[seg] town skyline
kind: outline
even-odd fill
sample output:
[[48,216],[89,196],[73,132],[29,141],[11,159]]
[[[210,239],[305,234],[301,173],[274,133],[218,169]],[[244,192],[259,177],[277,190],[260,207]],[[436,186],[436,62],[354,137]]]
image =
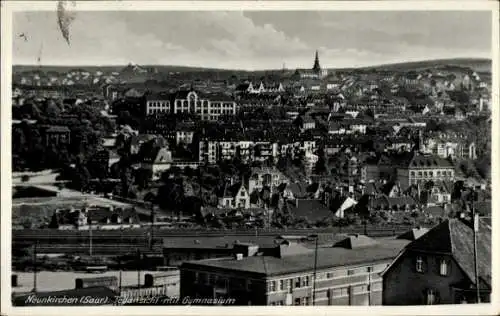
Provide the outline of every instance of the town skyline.
[[[428,60],[474,58],[491,59],[491,14],[485,11],[466,12],[454,11],[363,12],[275,11],[219,11],[197,12],[182,11],[142,12],[87,12],[83,11],[77,12],[69,28],[70,42],[66,43],[57,26],[55,12],[24,12],[14,14],[13,65],[78,66],[109,66],[133,64],[144,65],[163,65],[249,71],[282,69],[311,68],[314,54],[318,49],[322,67],[331,69],[368,67],[396,63]],[[100,25],[106,21],[106,30],[93,30],[94,25]],[[100,54],[91,54],[90,47],[100,47]],[[295,25],[297,20],[301,19],[306,28]],[[405,25],[410,18],[413,25]],[[453,36],[454,32],[462,36]]]

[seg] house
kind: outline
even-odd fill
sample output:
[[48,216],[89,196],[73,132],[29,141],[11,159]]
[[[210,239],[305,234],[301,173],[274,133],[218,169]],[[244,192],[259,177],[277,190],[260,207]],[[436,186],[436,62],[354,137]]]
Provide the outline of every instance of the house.
[[316,126],[315,121],[312,117],[308,116],[304,116],[301,120],[301,130],[303,131],[313,129],[315,129]]
[[477,278],[474,261],[474,230],[470,222],[459,219],[449,219],[434,227],[418,239],[407,245],[397,257],[383,273],[383,305],[423,305],[446,304],[477,303],[476,295],[478,287],[481,302],[490,302],[492,273],[491,250],[491,228],[484,220],[479,219],[478,231],[476,235],[477,253]]
[[158,147],[154,146],[149,152],[145,154],[141,163],[141,168],[151,171],[153,175],[153,179],[159,179],[162,172],[169,169],[172,165],[173,161],[172,156],[172,152],[166,147]]
[[237,208],[241,208],[246,209],[250,208],[250,196],[249,192],[244,183],[240,182],[238,183],[230,184],[226,184],[222,193],[222,195],[219,199],[219,205],[217,205],[221,208],[230,208],[232,209]]
[[439,181],[437,182],[429,182],[421,188],[420,197],[419,197],[422,204],[429,206],[443,205],[451,203],[451,194],[452,188],[451,183],[447,182]]
[[288,183],[289,181],[287,177],[280,172],[277,168],[262,167],[260,168],[252,168],[252,174],[249,179],[248,184],[248,192],[252,193],[256,190],[260,192],[264,187],[269,187],[272,193],[283,183]]

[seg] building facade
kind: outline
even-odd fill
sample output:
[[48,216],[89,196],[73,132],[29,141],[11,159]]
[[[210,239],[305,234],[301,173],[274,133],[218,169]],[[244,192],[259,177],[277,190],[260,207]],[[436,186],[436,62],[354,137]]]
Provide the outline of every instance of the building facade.
[[408,163],[406,163],[397,168],[397,179],[403,189],[405,189],[414,184],[419,184],[423,185],[430,181],[436,182],[439,181],[453,181],[455,178],[455,172],[454,167],[448,160],[432,155],[423,155],[415,153]]
[[[399,240],[392,240],[384,244],[375,244],[367,236],[350,236],[348,242],[342,241],[335,245],[315,250],[285,240],[275,248],[274,255],[258,255],[258,250],[251,253],[235,253],[234,257],[190,262],[184,263],[181,267],[181,297],[194,297],[235,298],[237,305],[382,305],[382,280],[378,273],[384,270],[407,242]],[[315,257],[317,261],[314,269]]]
[[[424,305],[471,303],[476,302],[476,288],[473,247],[473,230],[470,224],[458,219],[450,219],[438,225],[419,238],[408,245],[383,273],[383,305]],[[477,248],[479,279],[479,290],[481,302],[489,302],[491,290],[491,229],[480,220],[479,229],[477,236]]]

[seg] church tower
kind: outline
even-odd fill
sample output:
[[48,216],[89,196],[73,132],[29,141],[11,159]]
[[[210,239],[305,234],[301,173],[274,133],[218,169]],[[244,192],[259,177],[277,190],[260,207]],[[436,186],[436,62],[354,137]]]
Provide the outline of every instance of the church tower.
[[313,69],[313,71],[317,72],[318,74],[321,70],[321,67],[319,61],[318,51],[316,49],[315,58]]

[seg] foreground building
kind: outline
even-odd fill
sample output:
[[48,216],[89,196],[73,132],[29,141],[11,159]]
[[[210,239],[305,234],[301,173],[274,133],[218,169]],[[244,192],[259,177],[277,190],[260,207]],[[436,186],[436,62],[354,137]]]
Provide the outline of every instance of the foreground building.
[[390,239],[379,242],[365,236],[355,235],[340,241],[332,246],[320,247],[316,250],[285,240],[276,246],[272,252],[262,253],[258,246],[250,245],[245,249],[236,249],[233,257],[186,262],[181,265],[181,297],[195,297],[234,298],[237,305],[380,305],[382,301],[382,280],[378,273],[384,270],[409,241],[400,239]]
[[451,219],[439,224],[417,240],[409,244],[394,261],[383,273],[383,305],[422,305],[445,304],[476,303],[476,290],[478,285],[481,302],[490,302],[491,286],[491,227],[480,219],[479,230],[477,234],[477,261],[479,278],[479,286],[476,282],[476,277],[474,265],[473,238],[473,230],[470,224],[458,219]]

